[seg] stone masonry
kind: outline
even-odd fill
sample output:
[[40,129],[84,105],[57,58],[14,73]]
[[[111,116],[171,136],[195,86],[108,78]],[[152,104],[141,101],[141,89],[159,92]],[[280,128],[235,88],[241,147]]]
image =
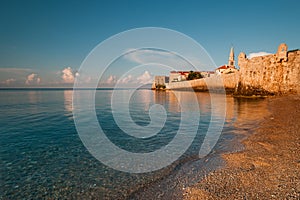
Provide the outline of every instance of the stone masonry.
[[240,53],[238,57],[238,64],[240,68],[238,72],[227,74],[216,75],[206,78],[188,81],[173,82],[166,84],[166,89],[171,89],[178,90],[190,88],[199,91],[219,91],[222,87],[228,92],[232,92],[236,95],[248,96],[257,95],[270,95],[293,94],[300,93],[300,49],[288,51],[288,48],[286,44],[280,44],[276,53],[270,55],[255,57],[248,59],[245,53]]
[[248,60],[244,52],[240,53],[238,59],[238,64],[240,68],[239,73],[239,80],[236,87],[235,94],[240,95],[262,95],[279,94],[296,93],[300,93],[300,50],[288,51],[287,44],[280,44],[276,54],[269,55],[257,57]]

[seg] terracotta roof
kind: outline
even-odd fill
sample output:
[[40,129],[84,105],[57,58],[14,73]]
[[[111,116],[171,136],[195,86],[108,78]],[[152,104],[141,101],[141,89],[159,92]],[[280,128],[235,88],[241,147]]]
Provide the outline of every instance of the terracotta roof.
[[225,69],[229,68],[225,65],[222,66],[216,69]]

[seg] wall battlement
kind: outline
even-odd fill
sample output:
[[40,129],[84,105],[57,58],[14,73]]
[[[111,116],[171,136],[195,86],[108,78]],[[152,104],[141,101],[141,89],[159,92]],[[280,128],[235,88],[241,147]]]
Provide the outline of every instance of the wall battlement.
[[245,53],[241,52],[238,57],[238,64],[240,68],[238,72],[227,74],[214,75],[208,78],[198,79],[189,81],[173,82],[166,84],[166,89],[172,89],[176,90],[179,89],[192,88],[199,91],[205,91],[223,88],[229,92],[234,92],[235,95],[251,96],[252,95],[263,95],[293,94],[300,93],[300,49],[289,51],[286,44],[280,44],[276,53],[264,56],[255,57],[248,59]]
[[239,54],[238,59],[238,64],[240,68],[239,75],[239,80],[236,87],[235,93],[241,95],[264,94],[279,94],[296,93],[300,93],[300,50],[288,51],[287,44],[280,44],[276,53],[271,55],[256,57],[249,59],[246,56],[243,52]]

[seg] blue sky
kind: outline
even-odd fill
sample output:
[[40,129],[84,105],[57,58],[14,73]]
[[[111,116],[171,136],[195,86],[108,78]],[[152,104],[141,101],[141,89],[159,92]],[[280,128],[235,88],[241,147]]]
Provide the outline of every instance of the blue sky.
[[[22,1],[9,0],[1,1],[0,12],[0,87],[19,86],[41,86],[57,87],[70,86],[76,76],[76,72],[85,58],[94,47],[104,40],[123,31],[130,29],[144,27],[162,27],[172,29],[183,33],[194,39],[203,46],[213,59],[217,66],[227,63],[228,56],[231,45],[235,48],[236,57],[241,50],[248,54],[255,52],[267,52],[274,53],[280,43],[285,42],[292,49],[300,48],[300,41],[299,10],[300,4],[299,0],[275,1],[172,1],[167,0],[137,1],[82,1],[32,0]],[[107,78],[118,80],[117,69],[107,74]],[[154,74],[148,71],[143,71],[140,75],[150,79]]]

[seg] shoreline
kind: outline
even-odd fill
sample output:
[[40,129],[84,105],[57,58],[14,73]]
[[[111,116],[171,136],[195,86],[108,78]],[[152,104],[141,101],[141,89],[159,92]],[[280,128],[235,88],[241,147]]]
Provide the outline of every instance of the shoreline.
[[[222,134],[218,142],[215,146],[213,151],[204,158],[199,159],[198,156],[190,160],[177,163],[175,169],[165,176],[138,189],[132,192],[126,199],[183,199],[183,192],[187,188],[196,184],[211,172],[222,169],[227,165],[222,155],[241,151],[245,148],[242,143],[249,135],[253,134],[256,128],[269,114],[267,107],[267,98],[235,98],[231,95],[227,95],[227,101],[228,111],[226,115],[227,122],[222,131]],[[251,110],[255,110],[255,113],[250,113]]]
[[267,118],[263,120],[258,128],[249,136],[242,141],[244,147],[243,151],[221,155],[226,162],[225,167],[216,171],[212,172],[198,183],[190,187],[186,188],[183,192],[184,199],[257,199],[300,199],[300,103],[300,96],[282,96],[268,99],[268,107],[270,114]]

